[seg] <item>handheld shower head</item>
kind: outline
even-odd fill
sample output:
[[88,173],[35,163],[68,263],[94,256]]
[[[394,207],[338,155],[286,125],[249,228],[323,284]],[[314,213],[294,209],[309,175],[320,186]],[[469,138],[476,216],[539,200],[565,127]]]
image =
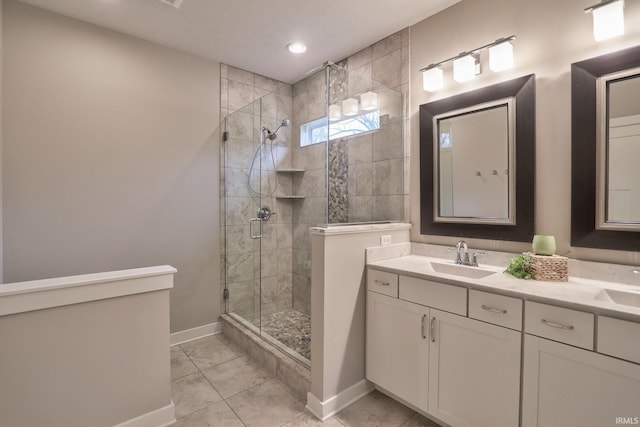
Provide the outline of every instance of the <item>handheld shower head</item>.
[[268,129],[265,127],[262,128],[263,132],[266,132],[266,138],[267,138],[272,141],[276,138],[278,133],[282,127],[287,127],[291,125],[291,121],[289,118],[285,118],[274,132],[272,132]]

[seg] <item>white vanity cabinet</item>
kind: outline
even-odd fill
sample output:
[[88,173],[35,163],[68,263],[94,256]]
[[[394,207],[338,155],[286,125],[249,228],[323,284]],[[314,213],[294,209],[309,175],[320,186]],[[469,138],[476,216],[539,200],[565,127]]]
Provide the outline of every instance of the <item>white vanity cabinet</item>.
[[409,403],[423,410],[427,409],[428,384],[427,379],[429,341],[428,330],[429,308],[374,292],[370,290],[367,294],[366,371],[367,379]]
[[[467,288],[398,275],[398,298],[388,291],[396,281],[393,277],[380,278],[381,271],[368,268],[366,367],[367,379],[399,398],[454,427],[513,427],[519,424],[521,332],[501,326],[498,319],[492,324],[467,317]],[[479,308],[481,313],[488,312],[492,319],[511,313],[512,307],[520,307],[515,317],[521,316],[521,299],[509,298],[508,310],[502,308],[502,301],[481,304],[494,311]]]
[[[598,331],[594,333],[594,314],[543,304],[527,302],[526,308],[523,377],[523,427],[543,427],[548,426],[581,427],[590,426],[597,427],[640,423],[640,364],[591,351],[609,352],[619,357],[635,358],[638,339],[638,324],[600,316]],[[626,328],[609,328],[611,322],[627,324]],[[601,345],[594,348],[594,336]]]
[[429,398],[428,413],[453,426],[484,427],[513,427],[518,425],[519,418],[521,342],[521,332],[437,310],[431,310],[431,320],[434,324],[429,351]]

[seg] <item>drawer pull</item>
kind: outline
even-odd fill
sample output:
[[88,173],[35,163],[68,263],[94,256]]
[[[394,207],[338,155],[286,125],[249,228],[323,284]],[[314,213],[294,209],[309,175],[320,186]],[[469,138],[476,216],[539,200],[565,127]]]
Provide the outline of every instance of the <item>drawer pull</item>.
[[549,321],[545,319],[541,319],[541,322],[546,325],[550,327],[566,330],[570,330],[568,331],[574,330],[574,326],[570,325],[567,325],[550,321]]
[[435,323],[436,319],[437,318],[433,317],[430,322],[430,326],[431,342],[435,342]]
[[388,282],[381,281],[376,279],[375,281],[374,279],[374,283],[377,284],[384,286],[390,286],[390,283]]
[[505,309],[496,308],[488,306],[483,304],[481,307],[484,310],[488,311],[492,313],[501,314],[507,314],[507,310]]
[[425,313],[422,317],[421,324],[421,334],[423,339],[426,339],[425,330],[425,321],[427,316]]

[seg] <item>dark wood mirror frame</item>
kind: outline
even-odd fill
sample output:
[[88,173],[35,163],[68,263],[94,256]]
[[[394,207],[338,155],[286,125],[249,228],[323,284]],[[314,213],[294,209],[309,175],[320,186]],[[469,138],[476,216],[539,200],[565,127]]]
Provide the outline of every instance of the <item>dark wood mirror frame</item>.
[[[499,240],[531,242],[534,234],[535,164],[535,75],[529,75],[508,81],[429,103],[420,106],[420,204],[421,234],[441,235]],[[469,107],[491,101],[514,96],[516,105],[515,152],[516,156],[515,165],[516,178],[515,183],[516,205],[514,225],[448,223],[434,223],[434,144],[438,144],[433,137],[433,117],[447,112]]]
[[596,203],[597,172],[596,168],[597,144],[596,84],[599,77],[608,74],[640,66],[640,46],[638,46],[572,64],[571,69],[571,112],[572,146],[571,157],[572,161],[571,210],[571,246],[623,250],[640,251],[640,231],[601,230],[596,228]]

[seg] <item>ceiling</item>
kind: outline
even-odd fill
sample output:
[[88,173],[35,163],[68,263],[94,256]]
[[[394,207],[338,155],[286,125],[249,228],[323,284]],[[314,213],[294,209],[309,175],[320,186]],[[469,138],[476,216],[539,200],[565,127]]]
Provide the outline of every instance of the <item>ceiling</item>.
[[[182,0],[181,6],[177,9],[158,0],[20,0],[23,2],[193,54],[231,65],[288,83],[293,83],[304,77],[305,73],[327,61],[338,61],[402,29],[412,25],[460,1],[456,0]],[[285,50],[286,43],[302,40],[308,47],[306,54],[295,55]]]

